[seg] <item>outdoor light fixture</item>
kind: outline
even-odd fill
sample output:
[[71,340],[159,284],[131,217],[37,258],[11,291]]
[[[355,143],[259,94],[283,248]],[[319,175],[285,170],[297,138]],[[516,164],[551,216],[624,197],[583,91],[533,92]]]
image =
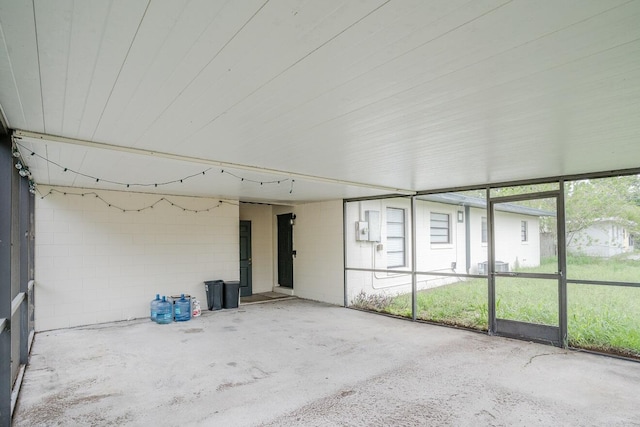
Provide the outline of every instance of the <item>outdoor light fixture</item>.
[[[12,156],[16,158],[17,160],[14,166],[17,169],[20,176],[28,179],[29,187],[29,191],[32,195],[36,193],[36,186],[35,182],[32,178],[32,174],[27,165],[22,163],[23,161],[21,158],[20,160],[21,154],[14,142],[12,145]],[[35,155],[35,152],[32,152],[31,155]]]
[[460,223],[464,222],[464,212],[462,211],[457,211],[457,221]]
[[296,215],[294,214],[293,213],[290,220],[290,224],[292,225],[296,225],[295,224]]
[[36,192],[36,185],[34,180],[29,176],[29,191],[31,194],[35,194]]

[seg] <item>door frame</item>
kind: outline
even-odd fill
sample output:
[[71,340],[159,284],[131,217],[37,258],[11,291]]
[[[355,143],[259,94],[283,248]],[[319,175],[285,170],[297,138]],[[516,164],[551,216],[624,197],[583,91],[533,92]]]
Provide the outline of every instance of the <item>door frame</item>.
[[[488,198],[488,234],[489,238],[488,275],[488,294],[489,334],[493,335],[524,339],[540,342],[549,343],[556,346],[567,347],[567,299],[566,268],[564,193],[564,181],[560,181],[559,190],[500,197]],[[495,227],[495,204],[550,198],[556,198],[556,216],[558,263],[558,269],[556,273],[495,272],[496,252]],[[496,318],[496,302],[495,287],[496,277],[515,277],[541,279],[550,279],[558,281],[558,326],[541,325],[526,322]]]
[[[248,289],[248,295],[242,295],[243,289],[241,285],[240,290],[241,296],[249,296],[253,294],[252,285],[252,222],[249,220],[240,220],[239,223],[241,229],[243,225],[248,227],[248,248],[247,271],[246,279],[248,284],[245,289],[246,293]],[[240,266],[240,271],[242,271],[242,259],[240,259]],[[242,276],[240,276],[240,283],[242,286]],[[242,250],[239,251],[242,253]]]
[[[293,248],[293,221],[295,218],[295,214],[290,213],[276,215],[276,228],[277,242],[276,246],[277,250],[276,256],[277,262],[277,278],[278,286],[293,290],[294,286],[294,264],[293,260],[296,256],[296,252]],[[283,243],[281,240],[283,236],[283,230],[281,230],[281,222],[287,226],[287,233],[289,240],[285,243],[286,249],[283,249]],[[282,263],[286,263],[289,271],[285,272],[281,271]],[[290,284],[288,283],[283,284],[283,279],[289,276]]]

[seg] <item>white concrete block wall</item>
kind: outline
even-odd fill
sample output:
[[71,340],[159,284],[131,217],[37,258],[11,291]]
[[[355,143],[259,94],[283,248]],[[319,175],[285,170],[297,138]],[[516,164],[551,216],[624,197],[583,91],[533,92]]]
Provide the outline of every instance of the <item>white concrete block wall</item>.
[[[196,296],[206,307],[206,301],[203,281],[212,279],[239,280],[238,213],[238,202],[224,203],[208,212],[186,212],[165,202],[140,212],[123,212],[107,205],[92,195],[74,195],[91,190],[61,189],[66,195],[54,193],[44,198],[36,197],[36,329],[40,331],[148,316],[149,301],[158,293],[165,295],[187,293]],[[127,209],[137,209],[150,205],[162,197],[188,209],[204,209],[218,205],[218,199],[170,196],[111,191],[96,191],[110,204]],[[50,188],[39,186],[40,191],[45,195]]]
[[340,305],[344,305],[344,275],[343,242],[343,205],[341,200],[306,204],[295,206],[294,211],[296,217],[294,229],[294,248],[297,252],[297,256],[294,262],[294,294],[300,297]]
[[272,222],[273,212],[272,206],[268,205],[243,203],[239,210],[240,220],[244,220],[251,221],[252,281],[252,289],[253,293],[267,292],[272,291],[274,285],[273,278],[273,261],[274,255],[272,242],[273,236]]

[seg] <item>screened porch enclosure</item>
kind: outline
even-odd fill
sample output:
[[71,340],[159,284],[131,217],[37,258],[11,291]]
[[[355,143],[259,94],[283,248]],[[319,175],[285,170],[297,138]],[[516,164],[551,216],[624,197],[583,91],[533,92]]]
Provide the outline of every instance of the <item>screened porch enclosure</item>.
[[345,262],[345,306],[423,321],[483,331],[491,334],[532,340],[562,347],[571,347],[637,358],[640,354],[640,256],[634,245],[640,220],[640,179],[638,173],[605,177],[585,176],[521,185],[506,185],[453,192],[429,193],[412,196],[348,200],[344,204]]

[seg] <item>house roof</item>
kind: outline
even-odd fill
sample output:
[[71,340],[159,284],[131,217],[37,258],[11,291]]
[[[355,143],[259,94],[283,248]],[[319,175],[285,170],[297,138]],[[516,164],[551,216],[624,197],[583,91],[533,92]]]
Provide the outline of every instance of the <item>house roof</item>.
[[[457,193],[441,193],[421,196],[417,197],[422,200],[461,206],[468,206],[478,208],[486,209],[487,204],[485,199],[477,197],[469,196]],[[544,216],[551,217],[555,217],[556,213],[551,211],[534,208],[513,203],[500,203],[495,205],[497,210],[500,211],[538,217]]]
[[175,1],[77,2],[50,0],[0,2],[0,110],[10,128],[18,131],[21,155],[39,184],[209,196],[286,203],[437,189],[640,167],[640,102],[640,2],[563,0],[545,2],[438,0],[217,1]]

